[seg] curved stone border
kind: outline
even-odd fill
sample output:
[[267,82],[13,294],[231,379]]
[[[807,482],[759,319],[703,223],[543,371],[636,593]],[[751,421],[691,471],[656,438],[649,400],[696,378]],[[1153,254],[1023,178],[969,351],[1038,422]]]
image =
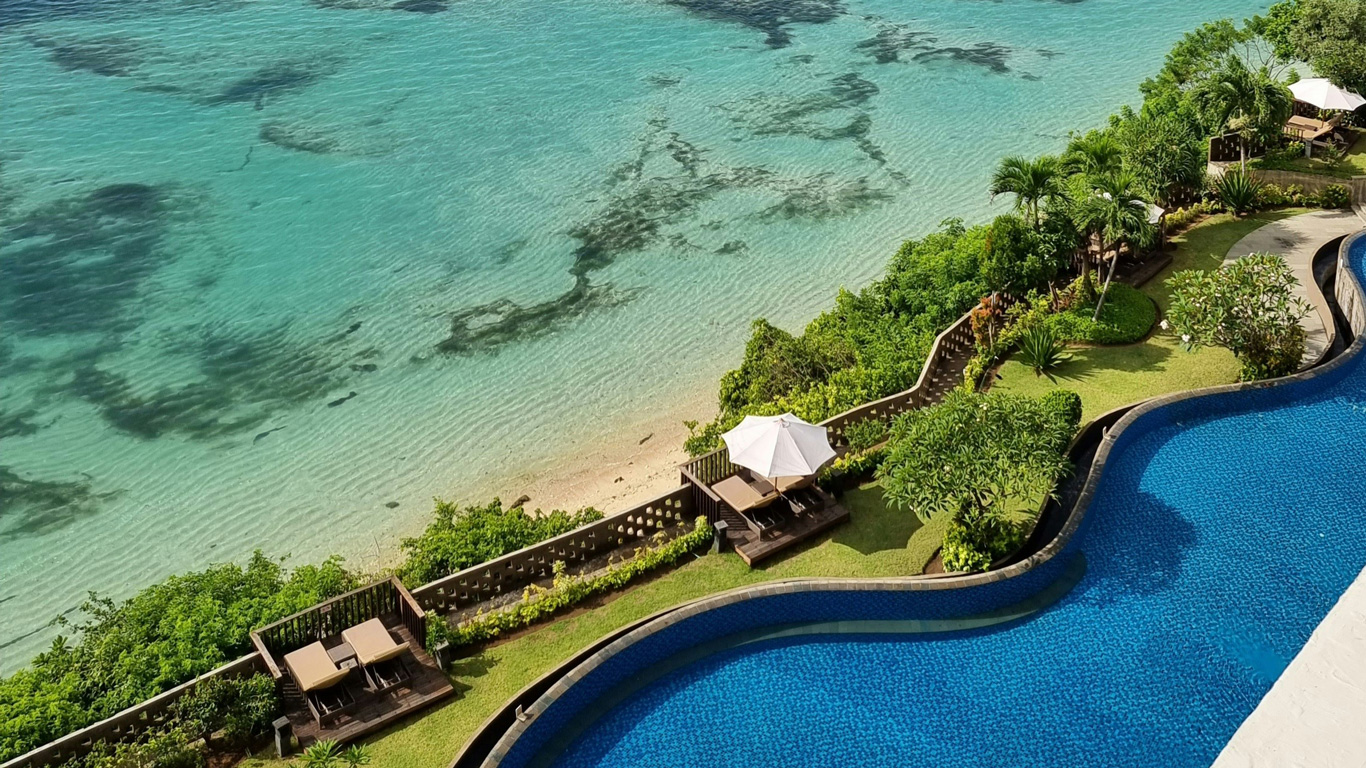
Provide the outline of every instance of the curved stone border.
[[1366,341],[1366,296],[1350,264],[1350,250],[1357,241],[1366,238],[1366,229],[1344,239],[1340,248],[1335,290],[1339,305],[1357,337],[1349,348],[1330,362],[1310,370],[1267,381],[1216,386],[1144,400],[1127,413],[1103,436],[1085,483],[1069,517],[1057,535],[1039,551],[1001,570],[970,574],[948,574],[931,578],[921,576],[867,579],[845,578],[795,578],[730,590],[676,606],[636,625],[628,632],[608,635],[615,638],[560,678],[527,709],[501,737],[482,765],[486,768],[497,768],[533,722],[577,683],[625,649],[688,618],[753,599],[799,593],[885,591],[936,591],[966,589],[1018,578],[1047,563],[1063,552],[1085,520],[1111,452],[1125,431],[1147,415],[1188,400],[1241,392],[1250,392],[1291,386],[1333,373],[1358,355]]

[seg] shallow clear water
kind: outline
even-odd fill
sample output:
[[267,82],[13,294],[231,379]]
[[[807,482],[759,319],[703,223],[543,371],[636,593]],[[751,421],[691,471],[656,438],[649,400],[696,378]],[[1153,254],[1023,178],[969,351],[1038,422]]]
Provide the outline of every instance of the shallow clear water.
[[263,548],[308,559],[338,550],[366,565],[421,523],[431,496],[480,497],[511,467],[542,464],[631,420],[710,388],[739,351],[750,319],[761,314],[794,327],[827,304],[836,286],[867,281],[902,238],[926,231],[946,215],[987,216],[986,176],[998,156],[1055,149],[1068,129],[1095,123],[1134,92],[1177,36],[1201,20],[1256,11],[1256,0],[1122,2],[790,0],[738,5],[707,0],[12,0],[0,6],[0,333],[0,668],[14,668],[51,637],[41,626],[93,588],[120,595],[167,574]]
[[[1359,448],[1366,436],[1366,364],[1359,355],[1326,386],[1312,385],[1289,396],[1271,391],[1257,410],[1228,414],[1228,401],[1217,407],[1191,400],[1157,428],[1142,430],[1111,456],[1076,546],[1085,556],[1088,572],[1065,599],[1023,623],[1002,629],[912,639],[836,636],[793,644],[750,646],[722,653],[661,678],[600,718],[556,763],[568,767],[814,765],[871,766],[903,765],[1187,766],[1208,766],[1366,562],[1366,545],[1360,537],[1366,468]],[[1359,274],[1366,259],[1366,238],[1353,256]]]

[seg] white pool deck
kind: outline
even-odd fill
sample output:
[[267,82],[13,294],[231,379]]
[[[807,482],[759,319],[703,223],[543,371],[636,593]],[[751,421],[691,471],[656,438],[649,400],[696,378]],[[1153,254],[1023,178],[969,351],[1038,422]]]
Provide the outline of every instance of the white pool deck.
[[[1366,571],[1362,572],[1343,594],[1294,659],[1218,756],[1213,768],[1363,768],[1366,764]],[[1316,211],[1264,226],[1240,240],[1230,251],[1226,262],[1254,252],[1274,252],[1284,256],[1303,286],[1312,282],[1312,256],[1326,241],[1362,229],[1363,221],[1351,212]],[[1316,309],[1304,322],[1309,337],[1305,360],[1314,360],[1327,342],[1324,323],[1331,323],[1331,315],[1316,292],[1301,293]]]
[[1366,571],[1362,572],[1341,597],[1279,679],[1239,729],[1214,762],[1214,768],[1360,768],[1366,765]]

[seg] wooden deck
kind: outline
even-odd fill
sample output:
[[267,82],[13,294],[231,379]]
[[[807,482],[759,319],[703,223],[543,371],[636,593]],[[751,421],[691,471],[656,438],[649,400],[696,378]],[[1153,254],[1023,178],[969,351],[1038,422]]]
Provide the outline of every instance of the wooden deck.
[[729,539],[735,546],[735,551],[746,563],[752,566],[840,524],[846,522],[850,516],[848,510],[831,500],[824,509],[813,514],[797,517],[785,523],[780,531],[760,537],[750,529],[740,516],[727,507],[722,512],[722,518],[727,522]]
[[[455,689],[433,660],[394,613],[382,617],[388,629],[409,644],[409,652],[402,657],[412,677],[410,681],[382,694],[372,693],[364,687],[364,678],[357,669],[353,671],[346,683],[357,703],[355,708],[320,727],[310,714],[307,704],[289,677],[282,678],[285,710],[301,747],[306,747],[318,740],[331,739],[344,744],[373,733],[399,721],[453,694]],[[323,642],[329,649],[341,643],[340,637],[333,637]]]

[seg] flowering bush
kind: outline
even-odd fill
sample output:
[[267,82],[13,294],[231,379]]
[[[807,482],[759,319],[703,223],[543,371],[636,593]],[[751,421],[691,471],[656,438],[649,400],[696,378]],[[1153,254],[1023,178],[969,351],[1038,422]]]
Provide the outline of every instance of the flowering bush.
[[1263,379],[1289,374],[1297,368],[1305,350],[1305,334],[1300,322],[1310,311],[1308,303],[1292,293],[1298,282],[1282,257],[1264,253],[1249,255],[1214,272],[1191,270],[1176,273],[1166,283],[1172,290],[1172,301],[1168,313],[1169,325],[1187,348],[1198,346],[1219,346],[1231,350],[1242,364],[1241,378],[1246,381]]

